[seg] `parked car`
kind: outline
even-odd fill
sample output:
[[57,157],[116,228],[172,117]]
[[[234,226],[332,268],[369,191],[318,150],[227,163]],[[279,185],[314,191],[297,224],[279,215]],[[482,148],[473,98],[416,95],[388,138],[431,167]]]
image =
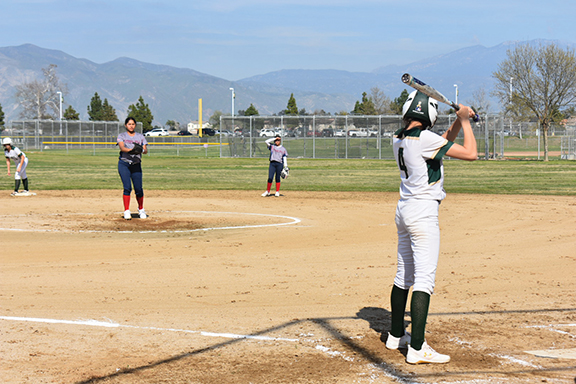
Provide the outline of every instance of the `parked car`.
[[188,136],[193,134],[187,130],[182,130],[178,132],[177,135],[182,136]]
[[202,136],[213,136],[217,133],[216,132],[214,129],[210,128],[202,128]]
[[270,128],[265,128],[261,130],[259,134],[260,137],[275,137],[276,135],[280,135],[280,132]]
[[229,136],[233,134],[228,130],[216,130],[216,134],[225,136]]
[[322,130],[321,135],[324,137],[333,137],[334,135],[334,129],[330,128],[327,128]]
[[354,130],[350,130],[348,131],[348,135],[351,137],[366,137],[368,136],[368,132],[365,130],[361,130],[358,129]]
[[151,136],[149,137],[158,136],[169,136],[169,131],[164,128],[153,128],[153,129],[145,133],[145,136]]
[[346,136],[346,132],[343,130],[337,130],[334,132],[334,136],[337,137],[344,137]]

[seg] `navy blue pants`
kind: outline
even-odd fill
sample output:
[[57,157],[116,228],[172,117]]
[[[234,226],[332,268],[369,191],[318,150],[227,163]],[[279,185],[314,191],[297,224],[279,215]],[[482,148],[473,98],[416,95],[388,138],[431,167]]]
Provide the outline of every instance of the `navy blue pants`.
[[281,181],[281,172],[283,168],[283,164],[279,162],[273,161],[271,161],[270,164],[269,168],[269,172],[268,183],[272,183],[275,173],[275,180],[277,183]]
[[133,184],[136,196],[137,197],[143,197],[144,193],[142,183],[142,169],[140,163],[131,165],[124,161],[119,160],[118,165],[118,171],[122,181],[124,190],[122,195],[130,196],[132,189],[132,184]]

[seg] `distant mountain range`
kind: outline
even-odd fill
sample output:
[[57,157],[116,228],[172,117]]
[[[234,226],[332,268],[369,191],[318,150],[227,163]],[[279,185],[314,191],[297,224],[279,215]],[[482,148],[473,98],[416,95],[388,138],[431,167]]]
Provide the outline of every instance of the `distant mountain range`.
[[[472,99],[473,92],[483,86],[488,94],[493,84],[492,74],[506,57],[507,50],[519,42],[507,42],[490,48],[475,46],[415,62],[404,66],[392,65],[378,68],[371,72],[352,72],[336,70],[281,70],[236,81],[222,79],[190,69],[145,63],[128,58],[120,58],[104,64],[98,64],[85,59],[76,58],[61,51],[45,49],[31,44],[0,48],[0,103],[6,115],[6,121],[19,119],[19,105],[14,97],[15,86],[42,76],[41,69],[55,63],[60,81],[67,84],[69,93],[64,97],[64,110],[69,104],[79,113],[82,119],[88,119],[87,108],[95,91],[115,108],[120,119],[125,117],[129,105],[136,103],[140,94],[149,106],[155,118],[154,124],[164,125],[167,120],[174,120],[184,124],[198,119],[198,98],[203,100],[203,120],[207,119],[217,110],[230,115],[231,105],[231,86],[236,90],[235,112],[246,109],[252,103],[262,115],[271,115],[285,109],[291,93],[295,96],[299,110],[304,108],[309,112],[319,109],[332,113],[352,110],[356,101],[361,99],[362,92],[370,93],[370,88],[377,87],[393,100],[405,87],[400,80],[402,74],[408,72],[432,85],[452,99],[455,95],[454,83],[458,85],[460,103]],[[563,47],[573,48],[575,44],[553,41]],[[491,106],[494,112],[499,110],[495,99]],[[548,41],[535,40],[530,42],[535,44]]]

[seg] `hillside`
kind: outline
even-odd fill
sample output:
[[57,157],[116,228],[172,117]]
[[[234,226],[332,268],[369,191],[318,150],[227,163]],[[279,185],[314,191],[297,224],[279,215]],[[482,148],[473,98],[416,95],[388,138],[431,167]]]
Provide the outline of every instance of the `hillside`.
[[[68,92],[64,99],[64,108],[71,104],[83,119],[87,119],[87,106],[96,91],[102,99],[107,98],[121,119],[125,118],[128,105],[136,103],[140,94],[149,105],[155,119],[154,124],[164,125],[167,120],[174,120],[183,123],[198,119],[198,99],[203,99],[203,120],[207,120],[217,109],[228,115],[231,110],[231,86],[236,90],[235,111],[247,109],[252,102],[262,115],[276,114],[285,108],[291,93],[295,95],[299,109],[303,108],[310,112],[320,109],[332,113],[352,110],[355,102],[361,98],[362,92],[370,92],[371,88],[378,87],[393,99],[406,87],[400,81],[401,74],[408,72],[432,85],[452,99],[455,94],[454,84],[458,84],[460,102],[471,101],[473,92],[483,86],[489,95],[493,84],[492,74],[506,57],[506,51],[517,42],[507,42],[493,47],[473,46],[406,65],[397,65],[381,67],[369,72],[352,72],[337,70],[280,70],[244,79],[234,82],[190,69],[145,63],[128,58],[119,58],[110,62],[99,64],[86,59],[76,58],[61,51],[45,49],[31,44],[0,48],[0,101],[8,121],[19,119],[18,105],[14,97],[16,85],[41,77],[41,69],[51,64],[57,64],[57,73],[62,83],[67,84]],[[498,112],[497,100],[492,99],[492,112]],[[574,48],[574,43],[557,43],[561,46]],[[533,45],[547,41],[533,40]]]

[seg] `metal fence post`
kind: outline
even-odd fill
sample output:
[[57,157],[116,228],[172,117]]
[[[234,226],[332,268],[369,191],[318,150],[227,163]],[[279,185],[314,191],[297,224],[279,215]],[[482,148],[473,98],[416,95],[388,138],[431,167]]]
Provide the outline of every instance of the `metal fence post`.
[[489,116],[487,113],[485,116],[485,137],[484,141],[485,147],[485,160],[488,160],[489,158],[489,131],[488,124]]
[[348,159],[348,115],[345,115],[345,158]]
[[313,158],[316,158],[316,143],[315,138],[316,140],[316,120],[315,122],[316,115],[313,115],[313,120],[312,124],[313,128]]

